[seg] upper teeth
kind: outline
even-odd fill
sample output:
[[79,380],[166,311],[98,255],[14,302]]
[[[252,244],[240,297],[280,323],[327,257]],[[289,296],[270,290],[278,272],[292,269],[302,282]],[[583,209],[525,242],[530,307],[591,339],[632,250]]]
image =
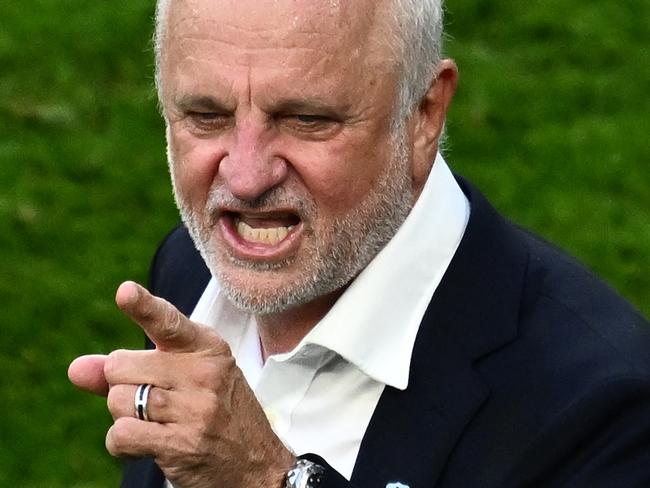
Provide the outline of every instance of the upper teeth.
[[246,240],[251,242],[269,244],[274,245],[282,241],[295,226],[291,225],[286,227],[264,228],[254,228],[242,221],[238,220],[236,223],[236,229],[239,235]]

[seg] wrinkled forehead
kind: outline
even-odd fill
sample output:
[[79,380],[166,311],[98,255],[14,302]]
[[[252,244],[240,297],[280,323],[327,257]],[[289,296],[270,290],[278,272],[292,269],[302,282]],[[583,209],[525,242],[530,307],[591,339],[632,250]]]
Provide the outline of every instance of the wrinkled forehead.
[[165,26],[165,42],[162,47],[164,56],[170,45],[175,49],[183,49],[183,42],[202,40],[227,44],[229,48],[258,52],[262,61],[264,49],[284,48],[288,50],[295,49],[319,49],[325,54],[363,54],[365,62],[371,62],[373,57],[379,61],[386,58],[386,50],[381,48],[386,42],[385,38],[387,19],[385,1],[380,0],[169,0],[166,19],[162,19]]

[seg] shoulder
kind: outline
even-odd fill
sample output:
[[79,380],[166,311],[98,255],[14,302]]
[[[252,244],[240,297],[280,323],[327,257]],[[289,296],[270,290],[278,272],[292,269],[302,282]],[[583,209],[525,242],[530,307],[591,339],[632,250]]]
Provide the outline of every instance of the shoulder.
[[[637,368],[650,373],[650,325],[637,310],[599,277],[558,247],[509,221],[496,212],[482,195],[465,181],[460,181],[472,204],[472,213],[465,237],[468,241],[464,251],[465,265],[459,268],[465,274],[490,275],[480,293],[475,293],[481,300],[479,305],[491,311],[506,307],[515,313],[515,330],[511,333],[516,339],[509,345],[513,348],[532,348],[539,354],[548,352],[554,362],[577,357],[583,352],[601,351],[622,367]],[[502,324],[493,323],[506,315],[484,314],[491,319],[490,329],[499,328]],[[457,289],[467,289],[468,277],[463,277],[465,285]],[[472,276],[471,281],[476,282],[481,276]]]
[[[648,471],[640,466],[650,461],[650,327],[645,319],[620,295],[584,266],[555,246],[482,208],[487,204],[478,199],[479,213],[483,212],[481,229],[495,244],[484,245],[476,236],[477,245],[491,250],[481,254],[481,272],[513,278],[509,285],[493,279],[482,303],[486,310],[479,334],[500,329],[503,323],[489,319],[502,316],[488,313],[505,305],[499,299],[499,289],[516,283],[522,290],[515,300],[506,303],[514,308],[515,324],[507,341],[474,361],[473,366],[489,391],[489,395],[466,431],[462,445],[472,447],[462,452],[489,453],[489,464],[475,458],[477,470],[488,478],[506,480],[501,486],[632,486],[639,475]],[[489,262],[504,262],[500,255],[517,253],[521,265],[517,272],[499,274]],[[628,472],[621,485],[611,484],[606,472],[607,465]]]
[[[481,272],[488,272],[497,276],[503,281],[510,277],[520,285],[521,293],[517,301],[508,304],[517,308],[517,339],[510,344],[512,348],[522,348],[530,353],[528,360],[546,360],[558,366],[573,364],[582,355],[598,355],[609,363],[606,371],[599,371],[603,376],[614,375],[624,370],[641,371],[650,375],[650,326],[645,318],[626,300],[599,277],[577,260],[555,245],[509,221],[495,211],[483,196],[466,182],[462,182],[472,203],[472,213],[477,215],[472,239],[480,251]],[[518,255],[518,260],[510,263],[520,265],[515,271],[502,273],[494,265],[495,261],[508,264],[500,255]],[[493,287],[485,291],[497,297],[497,289]],[[501,283],[496,286],[504,287],[513,285]],[[581,373],[586,374],[588,368]]]
[[563,486],[588,487],[636,486],[640,479],[649,476],[650,448],[650,326],[637,310],[597,276],[562,251],[534,236],[524,235],[530,257],[520,316],[518,337],[511,348],[505,347],[502,360],[510,361],[515,370],[508,373],[507,383],[495,388],[502,413],[509,416],[509,422],[527,436],[519,439],[516,433],[513,438],[520,454],[504,486]]
[[512,224],[508,224],[512,229],[511,235],[528,254],[519,309],[516,339],[496,353],[485,358],[480,367],[485,373],[494,374],[507,364],[519,366],[519,371],[511,370],[506,376],[512,380],[512,391],[522,393],[529,388],[528,399],[538,396],[539,404],[551,410],[553,406],[559,409],[564,408],[568,402],[577,401],[591,390],[600,390],[603,385],[611,385],[619,379],[624,382],[631,378],[634,384],[640,379],[650,384],[650,325],[638,311],[600,278],[562,250],[535,235]]
[[598,373],[608,377],[638,371],[650,376],[650,326],[638,311],[600,278],[560,249],[529,233],[522,232],[522,240],[528,248],[529,258],[525,288],[520,314],[520,333],[522,337],[534,337],[538,340],[545,339],[554,352],[553,359],[561,364],[559,353],[564,352],[567,359],[574,361],[583,354],[600,354],[602,360],[607,360],[607,369]]

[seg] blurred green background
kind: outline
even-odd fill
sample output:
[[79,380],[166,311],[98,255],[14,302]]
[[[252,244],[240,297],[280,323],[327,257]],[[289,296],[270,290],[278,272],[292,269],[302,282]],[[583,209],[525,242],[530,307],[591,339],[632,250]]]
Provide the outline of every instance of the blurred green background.
[[[178,221],[167,179],[163,135],[152,86],[152,55],[149,41],[154,5],[150,0],[84,2],[77,0],[0,0],[0,326],[3,334],[0,343],[0,486],[41,487],[94,487],[119,485],[119,464],[104,451],[103,438],[110,421],[103,401],[78,392],[66,382],[67,363],[78,354],[141,346],[141,333],[113,307],[114,288],[125,278],[145,281],[150,258],[159,239]],[[566,248],[608,280],[648,316],[650,312],[650,191],[650,143],[650,3],[637,0],[551,0],[544,2],[518,2],[510,0],[454,0],[448,3],[448,53],[456,58],[461,70],[461,83],[449,122],[448,160],[458,172],[469,177],[510,217]]]

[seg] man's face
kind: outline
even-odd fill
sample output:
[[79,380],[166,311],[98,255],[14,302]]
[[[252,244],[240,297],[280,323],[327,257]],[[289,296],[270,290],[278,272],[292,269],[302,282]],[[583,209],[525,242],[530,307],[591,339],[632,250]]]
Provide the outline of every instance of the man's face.
[[162,103],[168,123],[168,148],[176,198],[185,222],[213,274],[218,277],[225,292],[238,306],[260,313],[274,313],[336,292],[347,284],[391,238],[410,210],[414,197],[410,165],[410,145],[406,131],[390,131],[396,94],[395,77],[375,18],[376,2],[267,1],[249,0],[218,2],[211,0],[180,0],[172,2],[162,63]]

